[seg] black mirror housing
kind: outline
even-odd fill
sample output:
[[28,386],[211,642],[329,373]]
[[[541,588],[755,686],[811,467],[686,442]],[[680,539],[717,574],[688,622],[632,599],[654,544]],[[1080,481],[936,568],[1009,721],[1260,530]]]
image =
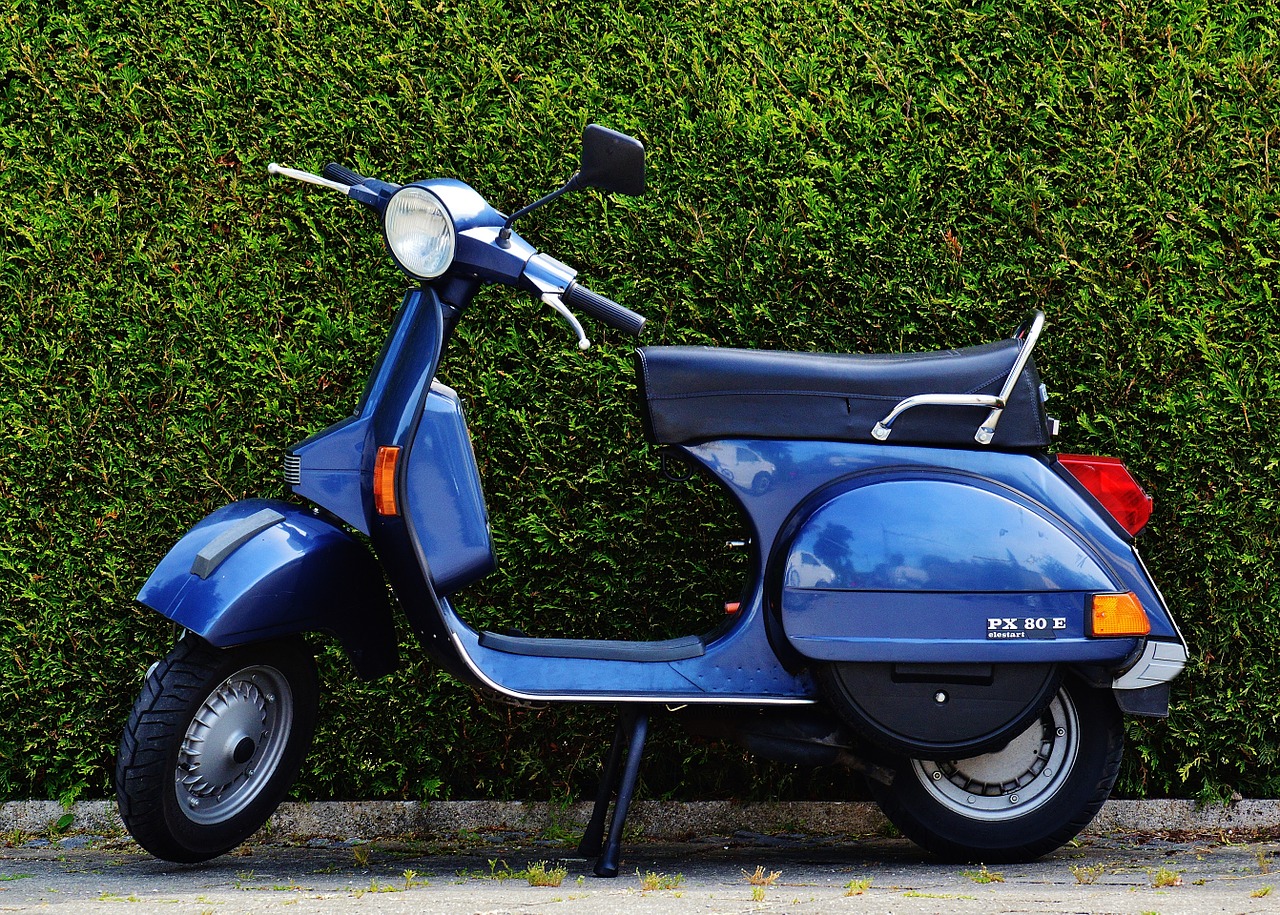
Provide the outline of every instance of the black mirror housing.
[[642,195],[645,188],[645,148],[637,139],[597,124],[590,124],[584,129],[581,163],[575,185],[581,187],[594,187],[605,191],[632,196]]

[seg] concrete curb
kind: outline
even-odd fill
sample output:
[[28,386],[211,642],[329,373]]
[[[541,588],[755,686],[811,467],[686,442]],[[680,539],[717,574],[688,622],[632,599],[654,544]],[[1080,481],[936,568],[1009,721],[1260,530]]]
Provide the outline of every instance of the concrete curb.
[[[301,842],[313,838],[368,840],[393,837],[430,841],[452,840],[469,833],[484,835],[576,835],[585,826],[592,806],[588,803],[565,805],[543,802],[448,801],[429,803],[379,801],[283,803],[259,837]],[[674,841],[697,836],[792,833],[829,836],[882,835],[889,824],[876,806],[868,802],[773,802],[765,803],[636,801],[628,820],[629,829],[648,839]],[[1280,800],[1244,800],[1225,806],[1201,806],[1192,800],[1109,800],[1084,834],[1189,832],[1193,833],[1260,832],[1280,830]],[[102,836],[124,833],[114,801],[80,801],[68,809],[53,801],[0,802],[0,834],[47,835],[65,830]]]

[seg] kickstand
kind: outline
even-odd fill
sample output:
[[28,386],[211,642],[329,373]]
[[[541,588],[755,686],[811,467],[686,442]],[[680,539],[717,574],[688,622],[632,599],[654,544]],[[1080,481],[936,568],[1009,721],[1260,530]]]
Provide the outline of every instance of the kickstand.
[[[616,877],[618,872],[621,840],[626,817],[635,790],[649,722],[649,710],[643,707],[625,709],[621,714],[603,771],[600,785],[590,821],[578,848],[578,854],[585,856],[599,855],[593,874],[599,877]],[[617,797],[607,841],[602,844],[606,814],[616,783]],[[618,772],[624,741],[628,746],[626,765],[618,784]]]

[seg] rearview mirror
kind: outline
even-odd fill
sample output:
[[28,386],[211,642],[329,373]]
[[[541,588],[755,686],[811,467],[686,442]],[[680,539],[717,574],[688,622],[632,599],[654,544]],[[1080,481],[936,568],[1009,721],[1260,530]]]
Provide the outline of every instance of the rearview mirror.
[[580,168],[562,187],[507,216],[495,241],[500,248],[510,248],[513,223],[520,217],[572,190],[585,187],[593,187],[609,192],[635,196],[642,194],[645,188],[644,147],[640,142],[626,135],[595,124],[589,124],[584,131]]
[[575,184],[580,187],[594,187],[605,191],[633,196],[641,195],[645,188],[645,155],[643,145],[636,139],[596,124],[590,124],[584,129],[581,163]]

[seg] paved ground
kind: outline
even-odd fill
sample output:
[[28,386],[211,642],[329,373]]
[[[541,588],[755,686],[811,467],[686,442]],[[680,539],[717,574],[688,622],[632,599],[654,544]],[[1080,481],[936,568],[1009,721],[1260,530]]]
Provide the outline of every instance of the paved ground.
[[[24,840],[15,848],[0,843],[0,912],[238,915],[242,913],[552,913],[602,915],[613,913],[932,913],[1247,913],[1280,912],[1280,841],[1239,836],[1135,833],[1093,834],[1035,864],[985,868],[936,864],[902,839],[741,833],[678,843],[632,843],[625,850],[621,877],[609,881],[590,876],[590,863],[573,857],[572,848],[546,840],[500,833],[437,846],[424,842],[315,839],[301,844],[256,843],[203,866],[177,866],[154,860],[125,840],[78,835]],[[531,886],[526,874],[531,864],[566,870],[560,887]],[[759,870],[767,886],[752,886],[746,875]]]

